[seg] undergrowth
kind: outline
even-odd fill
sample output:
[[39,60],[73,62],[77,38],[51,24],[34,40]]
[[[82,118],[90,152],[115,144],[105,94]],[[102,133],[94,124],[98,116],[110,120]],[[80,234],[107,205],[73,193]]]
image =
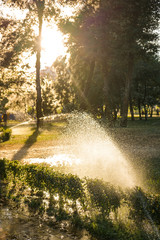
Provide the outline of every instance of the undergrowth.
[[42,218],[47,216],[48,222],[49,225],[54,227],[55,222],[66,221],[71,225],[77,228],[86,229],[94,238],[101,240],[132,240],[159,239],[158,233],[160,224],[159,211],[160,213],[160,195],[151,195],[142,191],[143,190],[137,187],[133,189],[123,189],[112,185],[99,179],[91,179],[87,178],[81,179],[77,176],[72,174],[64,174],[47,165],[37,164],[23,164],[17,161],[10,161],[3,159],[0,162],[0,201],[7,204],[13,204],[19,209],[26,209],[30,213],[41,217]]

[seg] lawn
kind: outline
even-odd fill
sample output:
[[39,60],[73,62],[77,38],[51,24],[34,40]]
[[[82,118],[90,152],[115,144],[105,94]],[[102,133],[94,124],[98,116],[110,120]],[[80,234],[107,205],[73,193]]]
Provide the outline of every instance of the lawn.
[[[133,167],[137,175],[140,180],[140,184],[147,189],[151,191],[159,193],[160,185],[160,144],[160,118],[155,117],[147,120],[149,121],[142,120],[138,120],[138,119],[134,121],[128,120],[128,127],[126,128],[114,127],[116,128],[105,128],[104,131],[106,131],[111,138]],[[8,122],[8,126],[12,126],[12,136],[10,140],[1,144],[0,147],[1,152],[0,155],[1,158],[11,156],[11,152],[20,149],[24,149],[28,151],[29,157],[38,157],[50,154],[50,150],[47,150],[47,148],[65,144],[69,143],[68,136],[66,137],[64,133],[68,123],[65,119],[60,121],[56,121],[44,122],[41,128],[37,134],[35,123],[30,124],[18,125],[14,127],[14,122]],[[16,122],[15,125],[19,123]],[[41,155],[42,150],[43,152]]]
[[146,189],[152,192],[160,193],[160,118],[156,118],[148,119],[148,121],[142,120],[128,121],[128,128],[116,128],[110,129],[109,133],[112,139],[113,139],[129,161],[130,161],[134,168],[137,173],[137,175],[141,180],[141,185]]

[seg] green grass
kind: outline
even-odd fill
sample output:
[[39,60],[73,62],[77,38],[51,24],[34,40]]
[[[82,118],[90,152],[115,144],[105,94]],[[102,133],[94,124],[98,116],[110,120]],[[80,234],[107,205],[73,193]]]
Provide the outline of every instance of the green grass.
[[[64,129],[65,129],[66,123],[67,122],[63,121],[61,122],[56,122],[44,123],[40,129],[39,130],[36,142],[37,143],[45,142],[53,140],[58,140],[61,136]],[[34,135],[35,130],[36,132],[36,125],[34,124],[28,124],[26,125],[20,125],[14,128],[12,128],[12,136],[10,140],[8,142],[7,140],[7,145],[21,144],[25,144],[27,141],[29,144],[35,142]],[[15,125],[14,124],[12,120],[12,123],[8,122],[8,127],[12,127],[15,126],[19,122],[15,122]],[[5,145],[5,143],[2,143],[2,145]]]
[[141,120],[136,119],[135,121],[128,120],[128,124],[127,128],[122,128],[118,127],[110,129],[109,133],[111,137],[117,144],[122,151],[127,155],[128,159],[131,163],[138,175],[141,179],[142,185],[147,191],[160,194],[160,117],[155,117],[150,119],[149,117],[147,121],[143,120],[145,119]]
[[129,117],[128,122],[128,128],[135,128],[139,127],[146,128],[150,127],[152,128],[157,127],[159,126],[160,128],[160,118],[158,117],[154,117],[152,118],[148,118],[148,119],[146,122],[143,118],[143,120],[139,120],[138,118],[135,118],[135,121],[132,121]]

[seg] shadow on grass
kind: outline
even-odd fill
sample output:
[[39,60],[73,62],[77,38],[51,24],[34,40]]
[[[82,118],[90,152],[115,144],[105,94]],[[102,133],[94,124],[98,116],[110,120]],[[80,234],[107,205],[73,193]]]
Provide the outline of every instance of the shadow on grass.
[[24,145],[19,151],[15,153],[11,160],[22,160],[27,154],[29,149],[37,140],[38,135],[40,134],[39,130],[36,129],[30,137],[29,135],[29,137],[26,141]]

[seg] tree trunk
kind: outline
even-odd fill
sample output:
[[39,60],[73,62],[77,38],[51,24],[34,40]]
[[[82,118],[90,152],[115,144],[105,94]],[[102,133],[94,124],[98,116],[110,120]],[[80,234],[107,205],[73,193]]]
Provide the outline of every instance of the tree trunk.
[[117,119],[117,115],[118,111],[115,107],[114,112],[114,121],[118,120]]
[[129,78],[127,79],[126,80],[124,94],[123,98],[122,111],[122,117],[120,122],[120,126],[123,127],[127,127],[127,123],[128,109],[128,102],[129,94],[130,84],[130,80]]
[[153,114],[153,107],[151,105],[150,114],[150,118],[152,118]]
[[94,73],[95,65],[95,60],[93,60],[90,62],[89,71],[88,78],[87,78],[84,89],[81,93],[81,106],[80,104],[81,109],[86,110],[86,109],[90,109],[91,111],[91,107],[88,100],[88,96],[92,81]]
[[146,104],[147,90],[147,80],[145,80],[144,89],[144,97],[143,101],[144,109],[145,120],[147,120],[148,116],[148,112],[146,108]]
[[89,90],[91,86],[91,83],[93,78],[95,66],[95,60],[92,60],[90,64],[90,68],[89,73],[85,86],[84,93],[84,95],[87,99],[88,96]]
[[135,120],[134,115],[133,107],[132,100],[131,94],[129,98],[130,105],[131,119],[133,122]]
[[121,127],[127,127],[127,122],[128,110],[129,94],[130,96],[131,85],[133,70],[133,55],[132,57],[130,53],[129,55],[128,64],[128,70],[126,75],[125,84],[124,94],[123,98],[122,107],[122,116],[120,124]]
[[112,126],[113,118],[111,103],[109,89],[107,79],[105,79],[104,84],[104,90],[103,88],[104,93],[105,109],[105,115],[107,119],[109,127],[110,126]]
[[104,120],[105,116],[105,112],[104,105],[102,103],[101,110],[101,116]]
[[148,111],[146,107],[146,105],[144,105],[145,118],[146,122],[148,118]]
[[108,125],[108,126],[112,127],[113,123],[112,105],[111,102],[112,102],[110,90],[109,84],[108,77],[109,72],[105,64],[103,65],[104,79],[104,83],[103,92],[104,96],[105,110],[105,115],[107,119]]
[[39,34],[37,44],[36,62],[36,87],[37,95],[36,104],[37,122],[37,130],[40,126],[40,123],[42,115],[42,104],[41,89],[40,72],[40,68],[41,50],[41,41],[42,33],[43,15],[44,5],[44,1],[37,0],[36,3],[38,15],[39,27]]
[[140,99],[139,101],[138,99],[138,104],[139,116],[139,120],[142,120],[141,109]]

